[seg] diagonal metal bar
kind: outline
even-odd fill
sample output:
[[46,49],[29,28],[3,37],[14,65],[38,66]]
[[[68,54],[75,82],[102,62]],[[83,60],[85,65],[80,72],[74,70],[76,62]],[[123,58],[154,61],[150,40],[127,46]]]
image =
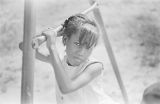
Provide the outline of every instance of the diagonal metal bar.
[[[94,9],[93,12],[95,18],[99,26],[102,33],[102,35],[104,43],[106,50],[108,53],[108,55],[110,59],[112,66],[118,82],[120,88],[122,93],[125,104],[129,104],[129,102],[128,98],[127,93],[123,84],[120,74],[117,63],[115,59],[115,57],[113,53],[113,51],[108,38],[107,33],[105,29],[104,23],[99,9],[98,7]],[[91,5],[93,5],[96,1],[94,0],[89,0]]]

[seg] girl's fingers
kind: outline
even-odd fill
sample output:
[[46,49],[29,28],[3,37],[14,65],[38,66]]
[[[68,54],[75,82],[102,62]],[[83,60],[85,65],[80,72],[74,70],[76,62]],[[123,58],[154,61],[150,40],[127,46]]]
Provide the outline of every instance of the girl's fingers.
[[49,30],[42,32],[42,35],[46,36],[46,40],[48,40],[46,42],[48,43],[46,44],[48,48],[52,45],[55,45],[56,35],[57,37],[57,31],[54,29],[50,29],[52,30]]
[[[39,35],[34,36],[32,40],[32,48],[34,49],[38,48],[41,44],[48,40],[49,42],[49,38],[51,40],[55,40],[56,37],[63,36],[61,35],[62,33],[62,26],[60,26],[56,28],[48,28]],[[51,42],[54,43],[56,42]],[[51,43],[50,41],[49,43]]]
[[42,35],[47,37],[56,36],[57,34],[57,32],[56,31],[52,29],[52,30],[43,31],[42,34]]
[[58,37],[62,36],[63,32],[63,26],[61,25],[59,26],[54,30],[57,31],[57,37]]
[[56,28],[52,28],[50,27],[48,28],[44,31],[41,33],[50,34],[52,35],[53,34],[57,36],[57,37],[62,36],[62,32],[63,26],[61,25]]

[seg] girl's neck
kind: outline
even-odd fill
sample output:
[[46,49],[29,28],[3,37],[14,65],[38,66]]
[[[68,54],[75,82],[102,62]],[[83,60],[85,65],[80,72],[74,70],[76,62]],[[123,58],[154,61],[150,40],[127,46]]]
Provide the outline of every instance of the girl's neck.
[[70,66],[74,66],[71,64],[70,63],[67,58],[67,64]]
[[72,63],[72,61],[68,59],[68,56],[66,59],[66,63],[70,66],[79,66],[81,64]]

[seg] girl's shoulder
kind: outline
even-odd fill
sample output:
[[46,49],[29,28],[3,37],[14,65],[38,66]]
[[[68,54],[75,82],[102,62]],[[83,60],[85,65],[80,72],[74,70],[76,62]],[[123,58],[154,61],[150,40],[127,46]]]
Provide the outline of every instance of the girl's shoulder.
[[95,58],[93,57],[89,57],[87,64],[87,65],[96,64],[98,63],[102,65],[103,68],[103,63]]
[[93,57],[89,57],[88,61],[86,62],[84,70],[90,69],[94,70],[93,69],[101,71],[103,71],[104,67],[103,68],[103,63],[95,58]]

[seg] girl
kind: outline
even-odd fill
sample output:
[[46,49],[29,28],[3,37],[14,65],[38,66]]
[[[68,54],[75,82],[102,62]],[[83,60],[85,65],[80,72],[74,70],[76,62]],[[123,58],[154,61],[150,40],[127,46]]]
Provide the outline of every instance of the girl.
[[64,22],[63,27],[60,32],[61,34],[63,43],[66,48],[65,53],[66,51],[66,55],[65,55],[63,60],[61,61],[58,54],[57,49],[56,51],[55,40],[57,35],[57,31],[53,30],[49,30],[41,33],[43,34],[41,35],[45,35],[47,39],[46,45],[49,51],[49,55],[46,56],[39,52],[37,48],[36,52],[36,57],[40,60],[47,62],[49,62],[53,67],[55,73],[56,83],[56,96],[57,104],[108,104],[115,104],[115,102],[111,100],[108,96],[105,95],[104,92],[102,88],[101,75],[103,71],[103,64],[100,62],[91,58],[90,57],[92,51],[97,44],[98,41],[99,33],[96,23],[88,18],[86,15],[81,14],[77,14],[75,15],[70,17]]

